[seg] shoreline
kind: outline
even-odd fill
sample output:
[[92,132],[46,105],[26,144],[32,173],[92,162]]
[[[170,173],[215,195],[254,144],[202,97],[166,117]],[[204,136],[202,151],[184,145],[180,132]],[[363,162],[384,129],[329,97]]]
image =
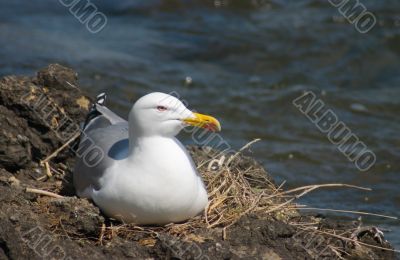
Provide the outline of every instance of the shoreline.
[[[345,257],[353,259],[395,259],[394,251],[380,249],[380,247],[391,249],[389,242],[380,241],[370,229],[358,229],[358,221],[338,221],[318,216],[300,214],[284,196],[274,196],[285,192],[276,187],[271,176],[252,158],[239,154],[231,172],[239,176],[251,168],[251,178],[258,180],[261,175],[265,175],[263,182],[268,182],[269,200],[272,204],[280,207],[267,214],[256,212],[248,205],[243,205],[249,211],[229,212],[229,216],[238,217],[226,224],[214,220],[208,220],[213,226],[208,228],[201,217],[182,223],[164,227],[139,227],[123,224],[107,218],[89,200],[77,198],[72,183],[74,156],[70,149],[59,149],[68,142],[73,143],[79,122],[83,122],[91,101],[79,87],[77,76],[74,70],[53,64],[37,73],[36,77],[8,76],[0,79],[0,120],[2,127],[0,138],[0,198],[1,202],[0,235],[0,255],[10,259],[53,257],[57,259],[79,259],[91,257],[106,258],[146,258],[215,259],[235,258],[302,259]],[[191,147],[190,151],[197,165],[211,158],[204,147]],[[63,198],[58,198],[33,192],[26,192],[27,188],[51,192]],[[357,229],[358,243],[354,241],[354,233]],[[233,209],[229,203],[224,209]],[[48,160],[42,161],[57,150]],[[217,217],[222,212],[213,212]],[[212,174],[203,169],[202,173]],[[344,236],[334,236],[335,232]]]

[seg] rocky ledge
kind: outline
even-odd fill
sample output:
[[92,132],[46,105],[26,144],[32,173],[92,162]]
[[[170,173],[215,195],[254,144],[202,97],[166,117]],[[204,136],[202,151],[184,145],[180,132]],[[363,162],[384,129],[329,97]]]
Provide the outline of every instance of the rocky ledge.
[[[36,77],[12,76],[3,77],[0,81],[0,259],[121,259],[125,258],[156,259],[236,259],[240,258],[257,259],[396,259],[389,243],[383,239],[378,230],[372,227],[361,227],[357,221],[334,221],[322,216],[302,215],[287,207],[294,204],[285,203],[285,198],[278,199],[284,202],[271,213],[256,212],[253,207],[245,211],[238,209],[237,218],[228,225],[214,221],[214,225],[206,225],[203,217],[183,223],[161,227],[141,227],[119,223],[104,216],[92,202],[76,197],[71,180],[71,170],[74,164],[74,153],[70,148],[73,143],[79,123],[83,121],[90,105],[90,100],[78,86],[77,75],[73,70],[54,63],[37,73]],[[268,198],[273,198],[275,193],[283,192],[274,186],[272,179],[259,164],[249,157],[239,155],[236,159],[236,175],[253,181],[246,171],[250,167],[263,175],[273,188]],[[205,148],[191,147],[191,153],[197,163],[210,157]]]

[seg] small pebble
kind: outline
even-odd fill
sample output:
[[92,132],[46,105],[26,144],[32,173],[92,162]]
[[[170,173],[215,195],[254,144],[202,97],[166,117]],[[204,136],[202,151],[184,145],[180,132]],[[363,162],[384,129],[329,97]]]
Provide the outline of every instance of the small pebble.
[[15,223],[16,222],[18,222],[18,216],[14,215],[13,215],[9,217],[10,220]]
[[16,187],[20,186],[20,181],[16,178],[13,176],[9,178],[8,181],[11,185],[11,186],[15,186]]
[[193,82],[192,78],[189,76],[188,75],[185,79],[185,84],[187,85],[191,85]]
[[211,168],[212,171],[217,171],[219,169],[219,165],[213,165]]
[[221,7],[222,5],[222,1],[220,0],[215,0],[214,2],[214,6],[217,7]]
[[361,112],[365,112],[369,110],[362,104],[358,103],[354,103],[352,104],[351,104],[350,108],[354,111]]
[[29,140],[27,137],[22,135],[18,134],[17,137],[18,140],[24,142],[28,142]]

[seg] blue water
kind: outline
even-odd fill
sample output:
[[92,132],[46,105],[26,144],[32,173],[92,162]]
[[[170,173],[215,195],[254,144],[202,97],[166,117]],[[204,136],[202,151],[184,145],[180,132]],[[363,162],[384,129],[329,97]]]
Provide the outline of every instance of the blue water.
[[[337,10],[326,1],[309,0],[239,1],[232,0],[217,8],[213,1],[148,1],[139,4],[132,1],[92,1],[107,18],[107,24],[101,32],[92,35],[59,1],[10,1],[0,0],[0,75],[15,74],[31,74],[50,63],[56,62],[73,67],[79,74],[81,86],[93,96],[105,89],[109,95],[109,106],[123,116],[127,114],[133,101],[142,95],[152,91],[177,92],[189,102],[191,108],[219,117],[223,128],[222,135],[235,150],[256,137],[263,140],[252,147],[253,156],[262,162],[278,182],[287,181],[286,188],[315,183],[347,183],[373,188],[372,192],[343,189],[332,189],[320,191],[306,197],[301,202],[313,207],[356,210],[399,216],[400,206],[399,182],[400,166],[400,116],[400,2],[392,0],[361,0],[367,9],[376,16],[378,23],[369,33],[361,34]],[[325,135],[292,105],[292,100],[299,96],[303,90],[313,90],[337,115],[377,156],[376,164],[367,172],[361,172],[331,144]],[[385,236],[400,250],[400,221],[373,217],[363,217],[363,222],[390,230]],[[185,84],[186,77],[191,77],[193,83]],[[182,138],[190,143],[190,138],[183,134]]]

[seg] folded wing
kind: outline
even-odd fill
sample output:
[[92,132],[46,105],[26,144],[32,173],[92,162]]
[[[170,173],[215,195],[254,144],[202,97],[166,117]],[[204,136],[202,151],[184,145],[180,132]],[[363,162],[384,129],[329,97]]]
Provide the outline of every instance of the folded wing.
[[83,126],[78,148],[75,150],[77,157],[73,178],[75,188],[78,196],[90,198],[93,189],[98,190],[102,187],[101,178],[107,168],[111,167],[114,162],[118,160],[124,159],[127,155],[129,147],[128,134],[128,123],[105,106],[105,102],[106,96],[104,92],[97,96],[97,101],[92,106]]

